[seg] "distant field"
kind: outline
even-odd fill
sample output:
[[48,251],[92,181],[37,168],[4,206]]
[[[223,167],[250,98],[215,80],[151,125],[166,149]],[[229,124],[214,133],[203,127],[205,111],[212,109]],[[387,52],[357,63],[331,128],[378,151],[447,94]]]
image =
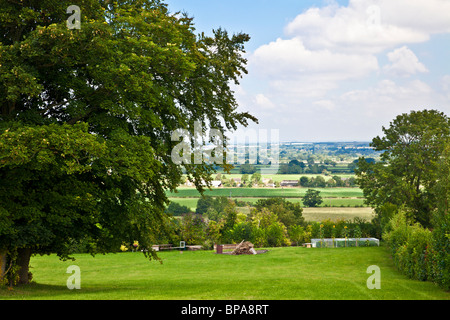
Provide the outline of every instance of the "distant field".
[[[284,180],[299,180],[301,176],[306,176],[309,178],[319,176],[323,177],[326,181],[332,178],[332,176],[336,175],[342,178],[348,178],[356,176],[353,174],[331,174],[327,176],[322,174],[271,174],[273,175],[268,174],[264,174],[261,178],[267,179],[271,179],[275,182],[280,182]],[[230,174],[222,173],[222,176],[224,176],[228,179],[233,178],[233,179],[242,177],[242,174]],[[212,176],[215,177],[215,175]]]
[[[362,204],[363,199],[325,199],[325,202],[332,207],[303,208],[303,216],[306,221],[321,221],[327,219],[335,221],[340,219],[343,220],[352,220],[357,217],[370,221],[373,217],[373,209],[369,207],[353,207],[357,204]],[[172,201],[188,207],[194,212],[196,209],[198,198],[171,198],[170,200]],[[254,203],[260,198],[236,198],[239,200]],[[237,210],[247,214],[249,213],[249,207],[238,207]],[[302,204],[300,198],[289,198],[288,201]],[[345,205],[345,207],[340,207],[341,205]]]
[[[205,195],[217,197],[218,196],[223,196],[235,198],[241,198],[248,197],[252,198],[271,197],[299,198],[304,196],[308,188],[216,188],[205,191]],[[363,198],[363,193],[361,189],[357,188],[312,188],[319,191],[320,191],[323,198]],[[187,197],[195,198],[200,196],[199,192],[194,188],[190,187],[179,188],[177,193],[166,192],[169,198],[189,198]]]
[[[352,207],[364,205],[363,204],[364,199],[336,198],[325,198],[321,206],[323,207],[326,205],[332,207],[342,207],[340,206],[348,207],[348,206]],[[188,207],[192,210],[196,210],[197,203],[199,198],[178,198],[174,197],[169,200]],[[253,197],[244,197],[246,198],[238,197],[233,197],[233,199],[237,199],[238,201],[242,201],[254,203],[261,198]],[[302,198],[288,198],[288,201],[296,203],[300,203],[302,206]]]
[[373,209],[368,207],[359,208],[353,208],[343,207],[345,208],[335,207],[330,208],[324,207],[317,208],[303,208],[303,214],[302,214],[306,221],[322,221],[328,219],[333,221],[342,220],[352,220],[355,218],[361,218],[366,220],[371,221],[373,217]]

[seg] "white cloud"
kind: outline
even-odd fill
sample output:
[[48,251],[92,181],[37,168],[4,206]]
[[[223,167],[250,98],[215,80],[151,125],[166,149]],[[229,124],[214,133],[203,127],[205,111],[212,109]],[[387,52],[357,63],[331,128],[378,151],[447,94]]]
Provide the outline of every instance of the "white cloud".
[[402,28],[409,29],[419,32],[423,32],[428,34],[449,33],[450,31],[450,1],[446,0],[380,0],[379,4],[381,11],[382,17],[387,23],[396,25]]
[[276,41],[260,47],[254,52],[251,63],[260,64],[260,70],[269,75],[278,74],[282,74],[286,76],[299,76],[313,74],[321,74],[337,80],[360,77],[378,69],[378,65],[377,60],[374,56],[348,53],[336,53],[326,49],[322,50],[310,50],[306,48],[300,38],[296,37],[294,38],[285,40],[278,38]]
[[404,46],[386,54],[391,64],[384,66],[383,70],[389,74],[392,74],[398,76],[407,76],[412,75],[418,73],[424,73],[429,71],[419,60],[415,54],[410,49]]
[[[450,75],[445,71],[449,75],[432,80],[433,84],[426,82],[433,78],[432,72],[437,66],[428,55],[427,67],[410,48],[410,44],[425,43],[415,47],[422,55],[435,49],[424,44],[435,34],[450,33],[450,0],[349,0],[348,6],[341,6],[334,3],[321,8],[312,8],[300,14],[285,27],[285,38],[279,38],[258,48],[247,56],[249,75],[243,83],[247,91],[245,100],[260,120],[262,125],[271,128],[279,128],[281,136],[291,140],[370,139],[379,134],[382,125],[386,125],[400,113],[434,107],[445,112],[450,112]],[[409,79],[414,74],[414,80]]]
[[291,98],[293,102],[306,97],[319,97],[338,87],[340,81],[363,78],[379,70],[378,62],[375,56],[363,54],[336,53],[327,49],[321,50],[307,50],[300,38],[280,39],[260,47],[249,57],[249,67],[250,73],[268,81],[271,89],[275,91],[277,95],[281,95],[286,99]]
[[269,98],[268,98],[263,94],[257,94],[254,99],[257,106],[262,108],[265,109],[271,109],[275,108],[275,105],[271,102]]
[[438,33],[450,33],[450,0],[440,0],[350,0],[347,8],[336,5],[331,5],[321,8],[312,8],[299,15],[285,27],[285,33],[291,37],[301,37],[307,47],[313,49],[326,48],[346,52],[378,53],[405,43],[420,43],[429,40],[431,34]]
[[330,111],[335,109],[336,107],[335,102],[334,102],[330,100],[325,100],[325,99],[323,100],[315,101],[314,104],[316,106],[323,109],[328,110]]
[[409,81],[405,84],[401,85],[389,79],[385,79],[378,82],[375,86],[360,90],[352,90],[341,95],[338,99],[340,105],[354,112],[359,112],[355,116],[362,118],[367,117],[373,120],[385,120],[392,119],[397,115],[401,113],[408,112],[412,109],[416,109],[434,108],[436,101],[443,101],[442,97],[437,94],[429,85],[422,81],[418,80]]

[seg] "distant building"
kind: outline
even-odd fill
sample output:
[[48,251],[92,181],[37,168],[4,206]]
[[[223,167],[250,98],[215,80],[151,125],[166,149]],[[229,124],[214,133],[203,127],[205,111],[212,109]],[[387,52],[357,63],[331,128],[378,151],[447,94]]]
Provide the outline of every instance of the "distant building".
[[215,181],[211,181],[211,186],[214,187],[222,187],[222,182],[219,180],[213,180]]
[[[270,187],[274,188],[275,186],[275,184],[274,184],[272,179],[264,178],[263,177],[262,182],[266,187]],[[270,182],[271,181],[273,182]]]
[[299,181],[297,180],[284,180],[280,182],[280,186],[283,187],[294,187],[299,185]]

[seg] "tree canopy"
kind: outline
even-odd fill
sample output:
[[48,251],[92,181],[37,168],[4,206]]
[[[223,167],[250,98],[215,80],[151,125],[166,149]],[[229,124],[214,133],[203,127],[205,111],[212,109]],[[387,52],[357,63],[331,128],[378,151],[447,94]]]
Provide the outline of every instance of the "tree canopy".
[[320,195],[320,190],[308,189],[305,194],[302,201],[305,206],[308,207],[316,207],[320,206],[321,203],[322,205],[323,200],[321,196]]
[[[62,258],[68,258],[72,241],[88,241],[92,253],[108,251],[119,247],[123,241],[139,241],[141,248],[150,248],[154,234],[160,231],[165,206],[168,202],[165,191],[177,189],[184,170],[200,191],[214,169],[211,165],[176,165],[171,160],[171,151],[178,141],[171,141],[172,131],[182,128],[194,134],[194,122],[200,122],[204,131],[209,126],[224,132],[257,120],[249,114],[236,111],[237,105],[231,86],[245,73],[244,45],[250,37],[242,32],[231,36],[223,29],[213,30],[213,35],[195,34],[193,19],[184,14],[169,12],[166,4],[158,0],[77,1],[46,0],[0,1],[0,255],[6,255],[10,262],[25,261],[23,267],[27,268],[27,255],[55,252]],[[71,5],[78,5],[81,10],[81,29],[69,29],[65,23],[69,16],[65,9]]]
[[373,138],[371,145],[376,151],[382,151],[380,162],[374,163],[361,158],[355,171],[358,177],[357,182],[363,190],[366,202],[376,208],[378,215],[392,213],[396,207],[404,206],[408,213],[410,218],[426,227],[430,226],[432,214],[436,207],[437,196],[436,187],[441,178],[439,174],[438,165],[443,156],[443,152],[450,137],[450,120],[444,113],[434,110],[423,110],[397,116],[390,124],[388,128],[383,127],[384,136]]

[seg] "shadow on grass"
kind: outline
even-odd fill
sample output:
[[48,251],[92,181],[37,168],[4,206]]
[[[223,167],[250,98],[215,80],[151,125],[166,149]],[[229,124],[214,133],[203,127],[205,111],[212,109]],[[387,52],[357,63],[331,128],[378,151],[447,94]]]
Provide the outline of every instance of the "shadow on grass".
[[81,289],[68,289],[67,286],[61,285],[43,284],[34,282],[26,285],[19,285],[12,288],[12,289],[6,286],[0,286],[0,300],[38,300],[53,299],[64,300],[81,299],[88,300],[90,294],[95,295],[99,293],[106,294],[104,293],[113,292],[124,291],[124,293],[129,290],[131,290],[131,288],[117,286],[81,287]]

